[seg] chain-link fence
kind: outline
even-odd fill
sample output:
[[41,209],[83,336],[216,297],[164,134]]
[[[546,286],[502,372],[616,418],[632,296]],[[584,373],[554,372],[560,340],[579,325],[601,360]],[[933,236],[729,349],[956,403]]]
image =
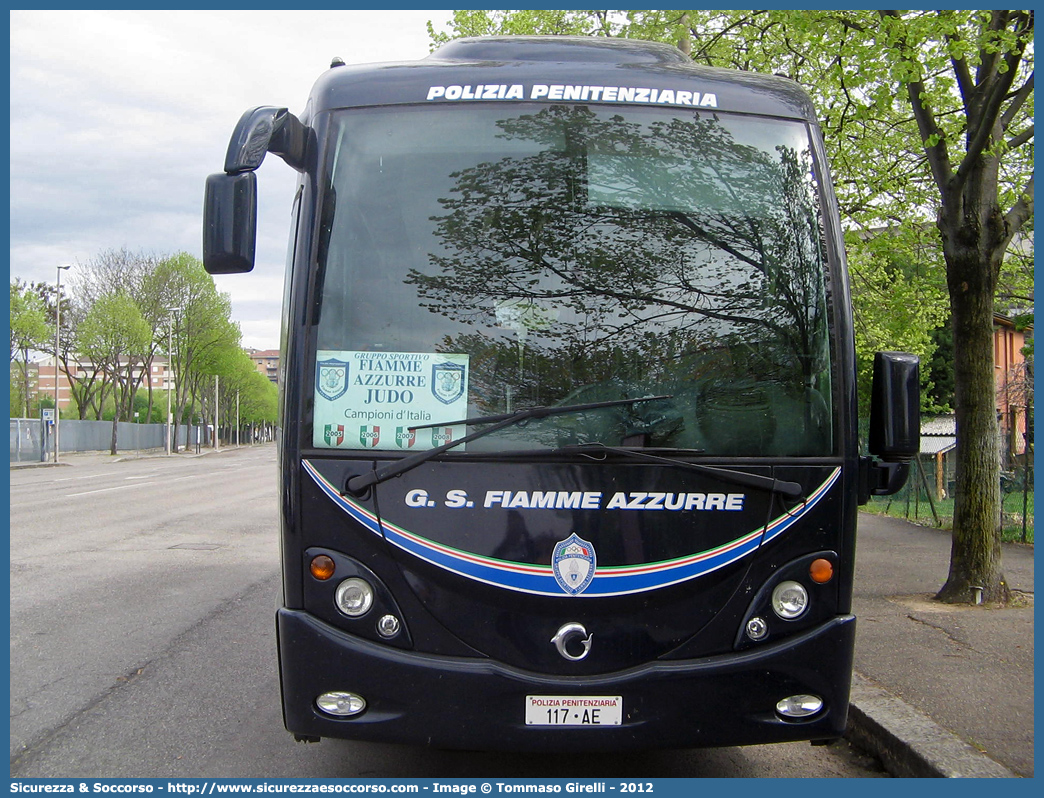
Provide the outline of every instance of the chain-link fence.
[[[910,475],[905,486],[896,495],[872,497],[867,509],[923,524],[952,529],[954,503],[956,498],[956,485],[952,458],[923,454],[911,464]],[[1004,539],[1010,541],[1033,542],[1033,519],[1034,501],[1032,463],[1027,468],[1017,463],[1015,468],[1000,474],[1002,509],[1001,525]]]
[[[873,497],[865,509],[947,529],[952,528],[954,502],[956,498],[956,425],[952,416],[922,417],[919,457],[911,465],[909,477],[904,487],[892,496]],[[1001,524],[1003,539],[1009,541],[1033,542],[1033,450],[1031,438],[1025,438],[1025,445],[1018,451],[1002,447],[1004,468],[999,475],[1002,504]],[[867,455],[866,442],[868,438],[869,420],[864,418],[859,421],[860,454]]]
[[[53,426],[46,427],[40,419],[10,419],[10,462],[32,462],[45,460],[48,453],[53,453]],[[66,420],[60,420],[59,440],[60,452],[109,451],[111,446],[112,421]],[[138,424],[126,422],[117,422],[117,449],[120,453],[154,449],[164,449],[166,445],[166,424]],[[177,430],[178,446],[184,446],[194,439],[195,429],[182,425]]]
[[43,438],[44,425],[40,420],[11,418],[10,422],[11,434],[11,462],[29,462],[42,460],[44,451]]

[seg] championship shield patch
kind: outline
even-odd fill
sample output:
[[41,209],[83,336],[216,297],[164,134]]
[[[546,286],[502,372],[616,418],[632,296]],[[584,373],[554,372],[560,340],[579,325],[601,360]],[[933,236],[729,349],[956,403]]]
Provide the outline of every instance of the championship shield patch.
[[465,368],[464,364],[444,363],[432,365],[432,382],[431,389],[433,394],[437,399],[445,404],[450,404],[456,401],[462,396],[465,389]]
[[317,362],[316,389],[321,396],[329,401],[334,401],[344,395],[348,388],[348,363],[334,359]]
[[431,432],[431,447],[437,447],[452,442],[453,438],[453,427],[434,427]]
[[591,543],[583,540],[573,533],[570,537],[555,544],[552,556],[552,568],[555,579],[560,587],[569,595],[579,595],[589,586],[595,575],[596,563],[595,549]]
[[340,446],[344,440],[344,425],[324,425],[324,438],[327,444],[331,446]]
[[359,428],[359,440],[361,445],[365,448],[374,448],[378,446],[380,439],[380,426],[374,426],[364,425]]
[[406,449],[411,448],[416,444],[416,432],[406,427],[396,427],[395,440],[396,445],[400,448]]

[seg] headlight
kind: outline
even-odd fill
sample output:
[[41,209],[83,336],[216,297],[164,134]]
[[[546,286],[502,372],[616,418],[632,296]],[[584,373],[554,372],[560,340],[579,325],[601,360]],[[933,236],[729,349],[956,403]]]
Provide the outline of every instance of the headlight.
[[349,717],[360,714],[366,707],[366,701],[360,696],[353,693],[341,691],[332,691],[320,695],[316,700],[316,705],[325,713],[339,717]]
[[808,593],[804,586],[794,581],[784,581],[774,588],[771,603],[773,611],[783,620],[793,620],[798,618],[808,609]]
[[786,718],[806,718],[816,714],[823,708],[823,702],[821,698],[814,695],[803,694],[790,696],[779,701],[776,706],[777,713]]
[[365,614],[372,605],[374,596],[373,589],[369,583],[360,578],[349,578],[340,583],[337,588],[335,596],[335,602],[339,611],[350,617],[359,617]]

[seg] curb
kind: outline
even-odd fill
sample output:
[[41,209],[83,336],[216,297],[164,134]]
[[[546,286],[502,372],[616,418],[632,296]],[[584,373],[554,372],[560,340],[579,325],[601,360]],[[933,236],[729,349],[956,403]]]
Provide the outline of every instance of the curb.
[[[98,452],[95,454],[104,455],[105,459],[100,459],[95,462],[111,463],[160,458],[197,458],[215,454],[221,454],[227,451],[233,451],[240,447],[230,446],[215,452],[211,449],[205,449],[198,453],[184,452],[168,455],[164,453],[150,453],[138,454],[122,453],[112,456],[105,452]],[[10,470],[19,470],[35,468],[74,466],[78,452],[68,452],[65,457],[72,457],[73,462],[63,458],[58,464],[50,460],[44,462],[34,461],[11,461]]]
[[980,778],[1019,778],[1016,774],[939,725],[927,715],[855,671],[853,675],[847,730],[844,737],[857,746],[877,757],[888,773],[895,777]]

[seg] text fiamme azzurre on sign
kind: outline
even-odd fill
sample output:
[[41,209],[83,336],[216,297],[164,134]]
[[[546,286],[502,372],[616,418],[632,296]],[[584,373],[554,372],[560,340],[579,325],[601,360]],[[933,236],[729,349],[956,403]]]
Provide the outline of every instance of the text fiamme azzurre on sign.
[[[723,493],[616,492],[610,495],[597,491],[533,491],[486,490],[480,504],[484,508],[564,510],[574,509],[585,510],[702,511],[743,511],[746,496],[742,493]],[[475,507],[476,503],[465,490],[449,489],[441,502],[432,497],[426,489],[413,489],[406,493],[404,501],[407,506],[418,508],[445,507],[455,509]]]

